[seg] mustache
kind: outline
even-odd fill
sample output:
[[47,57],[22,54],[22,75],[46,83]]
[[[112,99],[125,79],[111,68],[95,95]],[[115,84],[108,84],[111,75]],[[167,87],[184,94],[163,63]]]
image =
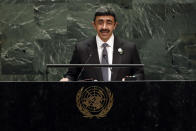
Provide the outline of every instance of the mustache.
[[100,31],[101,33],[106,32],[107,32],[107,33],[111,31],[107,29],[101,29]]

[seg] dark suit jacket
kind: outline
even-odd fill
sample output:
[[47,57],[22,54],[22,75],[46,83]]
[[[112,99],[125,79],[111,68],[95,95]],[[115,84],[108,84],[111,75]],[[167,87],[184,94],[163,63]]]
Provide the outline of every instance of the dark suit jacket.
[[[96,41],[96,37],[94,37],[81,42],[77,44],[76,44],[70,64],[100,64],[98,54]],[[137,49],[135,44],[115,37],[114,39],[113,60],[112,64],[141,64]],[[144,72],[143,67],[121,68],[115,68],[117,67],[113,68],[112,69],[111,81],[121,81],[123,77],[127,76],[128,75],[135,75],[138,81],[144,79]],[[82,72],[81,76],[79,79],[83,80],[86,79],[95,79],[99,81],[103,81],[102,75],[101,68],[89,67],[85,67]],[[79,73],[81,72],[81,68],[69,68],[67,73],[63,76],[73,80],[77,80],[78,78]],[[120,47],[123,51],[123,54],[119,54],[118,50]]]

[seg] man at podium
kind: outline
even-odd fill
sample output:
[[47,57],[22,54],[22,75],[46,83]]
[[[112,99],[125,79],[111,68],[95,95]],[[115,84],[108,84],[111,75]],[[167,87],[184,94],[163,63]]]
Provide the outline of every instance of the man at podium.
[[[116,16],[112,8],[104,6],[97,9],[94,16],[94,20],[92,24],[94,28],[97,32],[97,35],[93,37],[86,40],[80,42],[76,44],[70,64],[141,64],[138,52],[134,43],[119,38],[113,34],[113,32],[117,26]],[[82,67],[80,68],[76,67],[72,67],[68,69],[68,71],[60,81],[66,81],[85,80],[110,81],[123,81],[128,78],[133,78],[137,80],[144,80],[144,72],[143,67],[139,67],[120,68],[120,67],[116,68],[102,67],[98,68],[94,67]]]

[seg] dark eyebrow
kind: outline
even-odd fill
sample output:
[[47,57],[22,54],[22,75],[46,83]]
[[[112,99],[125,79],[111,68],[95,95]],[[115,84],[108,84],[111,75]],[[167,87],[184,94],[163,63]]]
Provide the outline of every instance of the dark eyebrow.
[[98,21],[105,21],[103,19],[99,19]]
[[107,19],[107,22],[111,22],[113,21],[109,19],[108,21]]

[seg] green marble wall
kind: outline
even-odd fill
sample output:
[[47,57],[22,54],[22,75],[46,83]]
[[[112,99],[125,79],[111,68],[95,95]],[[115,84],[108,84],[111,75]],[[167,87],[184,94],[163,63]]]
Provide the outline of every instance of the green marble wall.
[[[0,45],[1,49],[0,74],[0,81],[40,81],[45,80],[45,74],[46,64],[60,64],[69,63],[70,57],[71,57],[74,45],[79,41],[87,38],[96,34],[96,33],[91,25],[95,9],[101,5],[110,4],[116,11],[119,24],[115,34],[123,38],[137,42],[137,44],[142,62],[145,64],[145,69],[146,79],[153,80],[196,80],[196,6],[196,0],[113,0],[0,0]],[[49,80],[56,81],[61,78],[66,69],[62,68],[58,69],[49,69]]]

